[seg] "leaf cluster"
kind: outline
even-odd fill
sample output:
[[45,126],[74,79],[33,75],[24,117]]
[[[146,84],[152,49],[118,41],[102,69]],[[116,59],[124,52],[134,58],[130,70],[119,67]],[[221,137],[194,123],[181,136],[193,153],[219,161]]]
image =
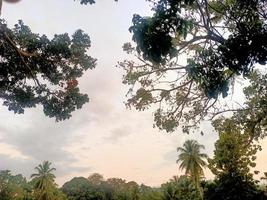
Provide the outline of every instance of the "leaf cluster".
[[0,93],[0,97],[3,101],[3,105],[7,106],[9,110],[19,113],[24,113],[24,109],[34,107],[42,104],[45,115],[51,117],[55,117],[57,121],[67,119],[71,116],[71,112],[82,107],[89,100],[87,95],[80,93],[77,79],[83,75],[86,70],[95,68],[96,60],[86,54],[91,44],[90,37],[81,30],[76,31],[71,37],[66,33],[65,34],[55,35],[51,40],[45,35],[34,34],[21,20],[13,29],[8,27],[4,20],[0,20]]
[[267,8],[266,1],[258,0],[246,1],[234,0],[230,1],[202,0],[181,0],[177,1],[167,0],[150,1],[153,7],[153,15],[149,17],[143,17],[136,14],[133,18],[133,24],[130,29],[135,46],[128,43],[124,45],[124,50],[136,58],[118,63],[125,72],[122,83],[130,85],[126,105],[141,110],[152,107],[156,109],[154,113],[155,126],[168,132],[174,131],[178,126],[182,127],[183,131],[188,133],[190,129],[195,128],[200,121],[221,114],[226,110],[238,110],[226,108],[229,106],[222,106],[223,98],[229,96],[230,89],[234,87],[235,80],[239,76],[245,79],[250,79],[256,65],[260,65],[262,70],[267,60],[267,39],[266,12]]

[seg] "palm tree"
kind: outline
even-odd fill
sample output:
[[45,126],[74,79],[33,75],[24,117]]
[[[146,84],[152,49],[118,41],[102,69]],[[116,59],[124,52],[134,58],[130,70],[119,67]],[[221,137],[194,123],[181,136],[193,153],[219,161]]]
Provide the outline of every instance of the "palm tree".
[[200,188],[200,180],[204,175],[203,168],[207,165],[204,159],[207,159],[207,155],[203,153],[201,153],[201,149],[205,149],[205,147],[194,140],[187,140],[183,145],[183,147],[179,147],[177,148],[177,152],[181,152],[180,153],[176,162],[180,164],[179,169],[184,170],[185,170],[185,175],[189,176],[191,179],[196,188],[200,193],[202,199],[202,192]]
[[39,200],[50,200],[52,195],[51,193],[54,186],[55,186],[54,182],[55,176],[52,172],[57,169],[53,168],[50,168],[50,167],[52,163],[48,161],[45,161],[41,164],[34,168],[36,169],[38,173],[32,174],[31,177],[35,183],[35,185],[34,187],[36,191]]

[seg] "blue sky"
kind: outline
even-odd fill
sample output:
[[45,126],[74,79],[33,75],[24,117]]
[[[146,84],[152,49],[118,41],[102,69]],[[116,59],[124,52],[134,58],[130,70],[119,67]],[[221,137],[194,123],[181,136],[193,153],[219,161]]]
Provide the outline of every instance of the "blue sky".
[[[51,36],[57,33],[71,33],[80,28],[90,35],[92,42],[92,47],[88,53],[98,59],[96,69],[87,72],[80,81],[81,90],[90,96],[90,102],[80,110],[74,113],[72,119],[57,123],[52,119],[46,118],[40,108],[26,110],[25,115],[15,115],[4,107],[0,107],[0,169],[10,169],[15,173],[22,173],[28,176],[32,173],[35,166],[44,160],[51,160],[57,169],[56,173],[57,177],[56,181],[60,185],[74,176],[82,176],[87,177],[92,173],[97,172],[107,177],[118,177],[154,186],[166,181],[174,175],[181,174],[176,163],[176,148],[182,145],[187,138],[194,138],[206,146],[206,152],[211,155],[213,150],[213,144],[217,137],[208,123],[203,123],[202,128],[205,134],[202,138],[199,133],[185,135],[179,130],[172,134],[167,134],[152,128],[152,111],[141,112],[126,110],[123,103],[127,89],[122,83],[122,71],[115,67],[117,62],[128,57],[121,51],[123,43],[132,40],[128,29],[131,24],[132,14],[150,15],[150,10],[148,4],[145,0],[121,0],[117,3],[110,0],[97,0],[96,5],[82,6],[72,0],[23,0],[16,4],[3,4],[2,15],[11,27],[20,19],[30,26],[33,32],[44,34]],[[259,169],[267,169],[262,158],[267,155],[264,150],[259,156]],[[210,172],[206,171],[207,178],[212,177]]]

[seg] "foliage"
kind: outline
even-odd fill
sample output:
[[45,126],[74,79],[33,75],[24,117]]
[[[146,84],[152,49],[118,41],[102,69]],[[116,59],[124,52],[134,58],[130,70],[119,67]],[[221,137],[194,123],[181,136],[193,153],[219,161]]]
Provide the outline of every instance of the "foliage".
[[104,179],[105,178],[101,175],[97,173],[94,173],[88,177],[89,184],[90,183],[93,185],[101,185],[99,184],[103,183]]
[[245,132],[250,135],[252,141],[253,139],[257,140],[266,137],[267,123],[267,91],[267,74],[263,72],[263,74],[258,71],[254,71],[249,77],[250,85],[244,88],[243,90],[247,100],[244,105],[242,109],[238,109],[231,118],[234,123],[239,125],[241,130]]
[[116,178],[111,178],[104,180],[103,176],[97,173],[93,173],[95,174],[90,175],[88,179],[82,177],[74,178],[70,181],[66,183],[62,186],[61,190],[67,195],[68,199],[75,200],[85,199],[94,200],[122,200],[126,199],[127,200],[137,200],[138,198],[139,188],[138,184],[132,181],[128,182],[122,179]]
[[250,135],[245,132],[242,132],[242,128],[240,126],[230,119],[217,119],[214,123],[215,130],[219,132],[219,138],[215,145],[214,158],[209,160],[209,167],[215,175],[229,174],[236,173],[247,178],[252,178],[252,174],[250,174],[250,168],[256,166],[255,159],[256,161],[256,154],[258,150],[261,150],[261,147],[257,144],[251,143]]
[[41,190],[45,190],[45,189],[50,187],[53,183],[55,178],[55,176],[52,172],[57,169],[53,168],[50,168],[50,167],[52,163],[48,161],[44,161],[43,163],[38,165],[35,169],[38,173],[33,174],[32,173],[31,178],[35,178],[36,182],[35,183],[35,188]]
[[20,200],[26,197],[28,197],[26,199],[30,200],[32,196],[31,193],[31,187],[27,182],[25,177],[24,177],[20,174],[16,175],[12,175],[9,170],[4,170],[0,171],[0,199],[3,200],[9,200],[11,199],[16,200]]
[[16,113],[23,113],[25,108],[35,107],[37,105],[42,105],[44,113],[50,117],[54,117],[58,120],[63,120],[69,118],[74,110],[81,108],[84,103],[88,102],[88,98],[86,94],[81,94],[79,91],[77,78],[81,77],[87,69],[95,68],[96,60],[86,54],[91,42],[89,36],[81,30],[76,31],[71,38],[67,33],[56,35],[50,40],[45,34],[41,36],[31,32],[30,28],[21,21],[11,30],[3,20],[0,20],[0,42],[1,68],[0,81],[1,93],[0,97],[4,100],[3,104]]
[[[66,33],[62,34],[56,34],[51,40],[45,35],[40,35],[32,32],[29,27],[24,24],[21,20],[16,24],[14,28],[9,28],[4,19],[0,19],[0,74],[0,97],[3,101],[3,105],[8,107],[9,110],[19,114],[24,113],[25,108],[31,108],[41,104],[44,114],[50,117],[54,117],[58,121],[67,119],[71,117],[71,113],[76,110],[81,108],[85,103],[89,101],[87,94],[82,94],[79,89],[78,80],[88,69],[93,69],[96,65],[96,59],[90,57],[87,53],[91,45],[90,37],[81,30],[77,30],[71,37]],[[81,5],[94,4],[96,0],[78,0]],[[0,14],[1,16],[2,0],[0,0]],[[15,3],[19,1],[9,1]]]
[[186,176],[183,176],[179,177],[175,177],[168,182],[162,185],[162,189],[163,191],[162,196],[162,200],[189,200],[187,199],[194,200],[200,200],[201,198],[198,191],[195,187],[194,183],[187,177]]
[[[186,176],[175,176],[167,182],[156,188],[147,186],[143,184],[139,185],[133,181],[128,182],[122,179],[118,178],[103,179],[102,175],[96,173],[92,175],[95,177],[102,177],[101,185],[99,182],[91,183],[88,178],[80,177],[75,177],[64,184],[60,190],[57,188],[55,183],[53,183],[53,187],[49,187],[49,191],[41,192],[36,186],[37,177],[28,182],[22,175],[13,175],[7,170],[4,171],[0,171],[0,200],[45,200],[49,199],[54,200],[200,200],[201,197],[194,184],[190,178]],[[243,182],[240,177],[236,176],[231,178],[224,176],[221,180],[217,179],[213,182],[202,181],[200,185],[204,188],[205,200],[212,200],[266,200],[266,196],[264,196],[263,191],[258,190],[252,182]],[[228,194],[235,196],[237,198],[228,198]],[[254,195],[255,199],[245,198]],[[43,169],[47,168],[42,165],[41,165]],[[41,170],[45,172],[50,170]]]
[[183,170],[185,170],[185,175],[189,176],[197,191],[202,195],[202,192],[200,186],[200,182],[201,178],[205,175],[202,168],[206,166],[206,163],[204,159],[207,159],[207,155],[203,153],[201,153],[201,150],[205,148],[204,147],[203,145],[198,144],[198,142],[194,140],[187,140],[183,145],[183,147],[178,147],[177,150],[179,153],[178,160],[177,158],[177,163],[181,162],[179,168]]
[[180,0],[176,1],[170,0],[151,0],[154,14],[150,17],[142,17],[136,14],[133,18],[133,24],[129,29],[132,34],[136,47],[127,42],[122,48],[128,53],[133,55],[138,59],[121,61],[119,65],[125,72],[123,83],[130,85],[126,105],[141,111],[152,106],[157,108],[154,114],[155,126],[172,133],[180,124],[185,132],[189,132],[190,128],[196,127],[199,122],[207,117],[212,117],[225,111],[226,107],[221,106],[222,98],[228,96],[230,89],[234,85],[237,75],[248,79],[257,65],[264,65],[267,60],[267,2],[263,0],[242,1],[238,0]]
[[52,163],[48,161],[44,161],[41,165],[40,163],[36,168],[35,166],[35,170],[37,170],[37,173],[31,175],[32,181],[34,185],[34,195],[36,200],[52,200],[56,198],[56,199],[61,200],[65,200],[66,198],[64,194],[57,190],[55,182],[54,183],[55,176],[52,172],[57,169],[50,167]]
[[162,198],[162,193],[160,189],[158,188],[154,188],[147,186],[143,184],[142,183],[139,187],[139,199],[142,200],[161,200]]
[[230,119],[219,119],[214,122],[214,127],[219,133],[219,140],[215,143],[214,158],[209,160],[209,167],[216,176],[215,182],[207,187],[205,193],[206,199],[211,200],[221,200],[225,199],[234,200],[251,200],[263,198],[263,196],[257,188],[252,173],[250,173],[251,168],[255,167],[256,152],[260,150],[260,146],[251,142],[251,136],[245,131],[240,126]]
[[81,200],[83,199],[98,200],[104,199],[104,197],[102,193],[93,185],[88,181],[88,179],[81,177],[76,177],[71,180],[67,182],[63,185],[61,189],[63,193],[67,196],[69,200]]
[[204,199],[209,200],[262,200],[266,200],[267,198],[264,194],[263,191],[258,190],[258,189],[255,184],[255,183],[249,180],[244,180],[244,176],[243,178],[240,174],[223,174],[220,178],[215,180],[215,182],[207,186],[206,187],[204,194]]

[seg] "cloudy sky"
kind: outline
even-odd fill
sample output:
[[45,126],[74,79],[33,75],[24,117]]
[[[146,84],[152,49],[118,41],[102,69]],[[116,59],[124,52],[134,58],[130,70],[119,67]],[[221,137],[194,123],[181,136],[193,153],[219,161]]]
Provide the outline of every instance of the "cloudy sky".
[[[90,103],[86,104],[82,109],[74,113],[72,119],[57,123],[52,119],[46,118],[40,108],[26,110],[25,115],[15,115],[4,107],[0,107],[0,169],[9,169],[16,173],[22,173],[28,177],[33,171],[35,166],[45,160],[51,161],[56,168],[56,182],[60,185],[75,176],[81,176],[88,177],[91,173],[98,172],[106,178],[113,177],[118,177],[154,186],[159,185],[173,176],[181,174],[175,161],[177,156],[176,148],[182,145],[187,138],[194,138],[206,146],[206,153],[212,155],[215,141],[217,137],[208,122],[202,124],[202,130],[206,133],[203,137],[197,133],[189,135],[184,135],[179,130],[169,135],[152,128],[152,111],[140,112],[126,109],[123,103],[127,89],[122,83],[122,71],[115,67],[117,62],[126,58],[121,47],[124,42],[130,41],[131,37],[128,29],[131,24],[131,19],[133,14],[149,15],[150,10],[145,0],[122,0],[116,3],[111,0],[97,0],[97,4],[90,6],[82,6],[71,0],[22,0],[17,4],[3,4],[2,16],[11,27],[21,18],[34,32],[44,33],[50,36],[56,33],[63,33],[67,32],[71,34],[78,29],[82,29],[90,35],[92,42],[92,47],[89,54],[98,59],[98,64],[96,69],[87,72],[80,82],[81,89],[90,96]],[[263,146],[263,151],[258,154],[258,170],[267,171],[267,166],[264,160],[267,155],[267,150]],[[211,178],[211,173],[206,169],[206,177]]]

